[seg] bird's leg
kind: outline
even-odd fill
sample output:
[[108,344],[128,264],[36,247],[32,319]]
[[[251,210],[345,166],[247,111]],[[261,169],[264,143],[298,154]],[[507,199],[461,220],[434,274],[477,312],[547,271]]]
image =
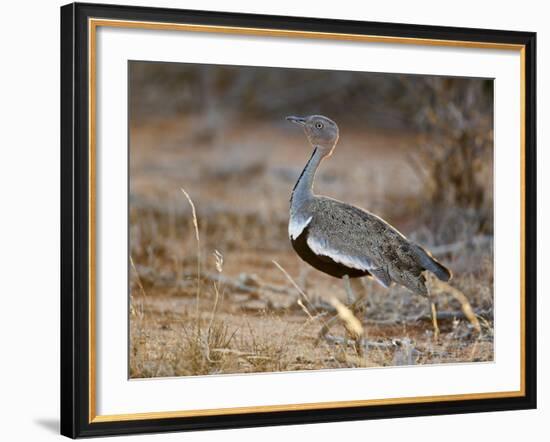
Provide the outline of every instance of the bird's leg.
[[432,300],[431,301],[431,310],[432,322],[434,330],[434,340],[436,341],[439,339],[440,331],[438,324],[437,317],[437,309],[436,302]]
[[[344,283],[344,287],[346,292],[347,298],[348,306],[352,306],[355,299],[355,295],[351,287],[349,275],[344,275],[343,277]],[[325,338],[333,324],[338,318],[338,313],[331,318],[323,324],[322,328],[318,336]]]
[[350,306],[355,303],[356,298],[355,294],[352,289],[350,279],[348,275],[344,275],[343,277],[344,285],[347,296],[348,305]]
[[433,287],[433,283],[435,279],[433,276],[428,274],[427,279],[428,284],[425,285],[426,292],[423,294],[426,296],[430,303],[431,314],[432,324],[434,331],[434,341],[438,341],[440,333],[440,330],[438,325],[437,314],[437,299],[434,292],[432,291]]
[[365,286],[360,278],[356,278],[349,281],[355,295],[357,293],[358,295],[355,300],[353,305],[353,310],[356,315],[364,316],[366,308],[366,297],[367,291]]
[[[358,318],[362,324],[361,315],[361,303],[364,296],[364,292],[361,293],[359,297],[357,297],[352,287],[352,282],[348,275],[344,275],[343,279],[344,281],[344,285],[348,299],[348,305],[354,316],[356,317],[361,316]],[[355,344],[355,348],[359,356],[363,357],[365,353],[364,351],[363,338],[362,336],[354,336],[353,339]],[[362,326],[364,331],[364,325]]]
[[[362,286],[362,294],[357,298],[352,287],[352,282],[348,275],[343,276],[345,290],[347,295],[348,307],[358,320],[357,316],[362,316],[359,314],[364,295],[364,289]],[[323,325],[318,335],[318,339],[330,340],[328,334],[335,321],[341,317],[337,314],[336,314],[322,324]],[[365,353],[365,347],[361,336],[353,336],[357,353],[362,357]]]
[[365,320],[367,305],[367,290],[361,278],[356,278],[351,281],[352,288],[355,283],[355,293],[358,293],[355,303],[350,307],[355,316],[359,319],[363,327],[363,338],[356,340],[356,348],[360,357],[365,357],[368,349],[367,330],[365,324]]
[[338,318],[338,314],[336,314],[333,316],[325,322],[323,324],[318,336],[318,339],[322,338],[327,339],[327,334],[329,333],[330,329],[334,323]]

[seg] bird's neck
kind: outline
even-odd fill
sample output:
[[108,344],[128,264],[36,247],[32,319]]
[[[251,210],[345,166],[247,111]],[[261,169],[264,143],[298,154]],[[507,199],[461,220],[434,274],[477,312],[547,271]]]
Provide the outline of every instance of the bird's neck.
[[316,172],[324,156],[319,148],[316,146],[311,157],[304,168],[293,189],[290,202],[291,204],[291,209],[297,209],[310,199],[313,197],[313,186]]

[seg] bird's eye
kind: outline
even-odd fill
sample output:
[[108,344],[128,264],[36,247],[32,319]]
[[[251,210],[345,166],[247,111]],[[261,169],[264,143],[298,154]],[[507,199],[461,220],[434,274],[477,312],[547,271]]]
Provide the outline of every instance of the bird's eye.
[[319,122],[318,123],[317,122],[315,126],[317,129],[321,129],[323,128],[323,124]]

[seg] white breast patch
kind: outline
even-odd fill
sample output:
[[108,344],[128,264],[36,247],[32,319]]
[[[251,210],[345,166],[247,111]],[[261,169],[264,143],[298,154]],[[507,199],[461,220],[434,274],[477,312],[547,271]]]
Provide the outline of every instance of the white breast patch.
[[295,217],[291,217],[289,221],[288,230],[290,239],[294,240],[300,235],[305,228],[312,220],[312,216],[307,218]]

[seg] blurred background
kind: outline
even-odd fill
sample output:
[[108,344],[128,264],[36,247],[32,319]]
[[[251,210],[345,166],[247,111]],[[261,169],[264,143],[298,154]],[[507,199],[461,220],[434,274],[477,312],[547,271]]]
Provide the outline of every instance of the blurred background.
[[[493,80],[376,73],[143,62],[129,62],[130,135],[130,250],[133,266],[131,274],[131,341],[130,376],[140,377],[366,366],[467,361],[492,359],[493,149]],[[407,340],[401,347],[380,345],[379,351],[356,360],[352,349],[317,343],[318,324],[297,307],[287,277],[272,263],[275,259],[317,303],[319,317],[327,313],[322,304],[331,296],[346,298],[340,282],[310,268],[295,255],[287,238],[288,202],[294,184],[311,153],[303,132],[284,120],[287,115],[323,114],[338,122],[341,136],[334,155],[322,164],[316,179],[316,192],[354,204],[380,215],[408,236],[428,248],[454,272],[453,285],[466,295],[484,327],[483,339],[472,340],[469,323],[461,318],[460,305],[452,295],[443,293],[440,301],[446,341],[434,345],[426,327],[427,302],[396,286],[387,291],[366,280],[362,286],[367,296],[361,320],[379,341]],[[179,188],[184,188],[196,206],[202,273],[197,272],[197,247],[191,207]]]

